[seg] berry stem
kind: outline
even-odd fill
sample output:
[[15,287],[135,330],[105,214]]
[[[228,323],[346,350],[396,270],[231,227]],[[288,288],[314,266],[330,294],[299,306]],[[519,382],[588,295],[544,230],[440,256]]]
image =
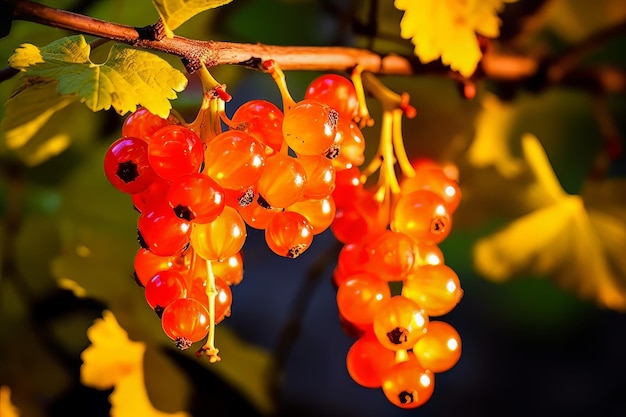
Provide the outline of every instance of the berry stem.
[[365,91],[362,78],[363,69],[364,68],[360,65],[355,66],[350,75],[351,79],[356,91],[357,99],[359,104],[358,113],[356,120],[360,128],[366,127],[370,127],[374,125],[374,119],[370,115],[366,100]]
[[210,324],[206,343],[202,346],[201,351],[208,356],[209,360],[211,363],[220,361],[221,359],[218,355],[219,351],[215,346],[215,298],[218,293],[215,283],[215,276],[213,272],[211,260],[206,260],[206,267],[207,271],[206,278],[206,293],[208,297],[209,322]]
[[393,110],[383,110],[382,117],[379,150],[382,157],[381,178],[384,184],[392,194],[398,194],[400,191],[400,187],[396,175],[395,169],[396,159],[394,154],[393,137]]
[[230,96],[226,93],[224,84],[219,84],[203,64],[201,68],[198,72],[203,88],[203,96],[201,106],[194,121],[187,126],[198,135],[206,144],[212,138],[222,132],[221,118],[225,111],[225,102],[230,100]]
[[390,110],[395,108],[402,109],[405,116],[412,118],[416,116],[416,109],[408,103],[410,98],[407,93],[399,94],[390,89],[381,82],[373,73],[363,72],[361,76],[364,88],[377,100],[379,101],[384,109]]
[[392,141],[394,150],[397,160],[397,162],[403,175],[407,177],[411,177],[415,176],[415,171],[408,157],[404,144],[402,132],[402,119],[404,115],[404,111],[401,109],[394,109],[392,112]]
[[365,183],[368,178],[377,171],[378,171],[382,164],[382,156],[380,152],[380,145],[374,157],[370,161],[366,167],[361,171],[361,183]]
[[283,104],[283,112],[285,112],[295,105],[295,102],[290,93],[288,87],[286,80],[286,76],[280,67],[275,61],[271,60],[263,61],[262,68],[271,75],[277,86],[281,95],[282,100]]
[[203,63],[201,67],[197,73],[201,81],[202,86],[205,93],[212,91],[218,88],[218,87],[223,89],[225,88],[222,84],[218,83]]

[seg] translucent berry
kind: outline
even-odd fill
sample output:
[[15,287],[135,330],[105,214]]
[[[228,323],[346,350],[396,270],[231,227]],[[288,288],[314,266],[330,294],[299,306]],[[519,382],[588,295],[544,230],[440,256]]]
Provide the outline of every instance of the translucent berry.
[[346,356],[346,364],[348,372],[352,379],[360,385],[369,388],[377,388],[381,387],[383,374],[395,364],[395,351],[389,350],[380,343],[371,330],[366,332],[355,341],[350,348]]
[[327,104],[336,110],[341,118],[350,120],[357,116],[359,107],[359,103],[354,85],[350,79],[342,75],[329,73],[319,76],[310,83],[305,93],[305,99],[317,100]]
[[323,154],[333,143],[337,130],[339,116],[338,112],[328,105],[316,100],[302,100],[285,112],[282,126],[284,139],[291,149],[298,155],[310,155]]
[[382,279],[388,281],[402,281],[407,274],[412,270],[416,260],[417,251],[417,247],[413,239],[404,233],[386,230],[381,233],[372,237],[373,238],[364,245],[367,252],[367,268],[375,273]]
[[330,160],[322,155],[312,155],[310,156],[304,155],[297,158],[297,159],[305,170],[306,180],[303,191],[303,198],[320,199],[330,196],[335,187],[335,170]]
[[336,299],[339,312],[346,320],[356,324],[367,324],[372,323],[376,314],[384,303],[386,303],[391,297],[391,291],[388,282],[380,280],[376,275],[366,272],[362,272],[351,276],[340,284],[337,290]]
[[198,301],[192,298],[179,298],[168,305],[164,310],[161,317],[161,322],[163,330],[168,337],[176,342],[178,348],[182,350],[188,348],[191,344],[199,341],[207,336],[210,325],[209,314],[205,306]]
[[428,325],[426,334],[420,338],[412,350],[420,363],[424,368],[436,373],[444,372],[450,370],[459,360],[461,356],[462,346],[460,336],[458,332],[453,326],[446,322],[438,320],[431,320]]
[[374,318],[374,331],[379,341],[386,347],[392,350],[407,350],[412,348],[420,337],[423,336],[426,331],[429,319],[420,306],[412,300],[400,295],[395,295],[388,300],[378,309]]
[[225,206],[223,211],[216,219],[211,222],[201,224],[193,223],[190,236],[191,243],[197,254],[206,260],[212,261],[225,259],[238,253],[242,248],[247,236],[246,224],[237,210],[229,206]]
[[293,204],[287,208],[288,211],[292,211],[300,213],[308,220],[312,227],[312,230],[314,235],[320,234],[328,229],[334,220],[336,212],[336,207],[332,195],[321,199],[303,199]]
[[148,188],[155,179],[156,175],[150,164],[148,156],[148,143],[141,139],[134,137],[123,137],[113,142],[108,149],[104,157],[104,171],[107,178],[112,185],[120,191],[128,194],[132,194],[140,192]]
[[257,192],[272,208],[285,208],[299,200],[303,194],[306,181],[306,172],[304,168],[296,158],[281,153],[277,153],[267,158],[264,170],[257,184]]
[[163,201],[159,204],[155,204],[144,209],[141,213],[138,220],[138,237],[143,247],[160,256],[171,256],[181,254],[186,248],[189,243],[190,235],[190,222],[177,216],[167,202]]
[[235,254],[217,261],[212,261],[212,266],[214,274],[224,280],[228,286],[238,285],[243,279],[244,275],[243,256],[241,250]]
[[395,364],[384,372],[382,386],[382,390],[389,401],[400,408],[411,409],[419,407],[423,405],[431,398],[434,391],[434,374],[430,371],[423,368],[414,356],[409,355],[409,359]]
[[239,190],[243,190],[256,184],[261,175],[265,162],[265,155],[264,146],[251,135],[244,131],[234,130],[228,130],[217,135],[209,141],[205,153],[205,172],[220,185],[225,188]]
[[157,273],[150,278],[145,287],[145,294],[146,300],[150,307],[156,310],[157,308],[164,309],[173,301],[179,298],[183,298],[187,295],[187,290],[184,276],[180,272],[173,270],[164,270]]
[[150,137],[148,149],[150,164],[156,173],[160,176],[169,180],[173,180],[181,176],[199,172],[204,160],[204,145],[202,141],[193,131],[186,127],[181,125],[169,125],[159,129]]
[[[215,324],[218,324],[231,314],[232,298],[232,293],[231,289],[227,283],[219,277],[215,275],[214,280],[216,292],[214,300],[215,310]],[[192,279],[192,286],[189,292],[189,297],[200,301],[203,305],[208,306],[209,300],[209,295],[207,292],[207,279],[201,275]]]
[[265,239],[268,246],[273,252],[281,256],[291,258],[295,258],[299,256],[308,249],[313,240],[313,234],[311,226],[304,216],[298,213],[289,211],[284,211],[275,214],[271,219],[265,229]]
[[277,152],[281,149],[283,142],[282,121],[283,123],[283,112],[274,104],[266,100],[251,100],[244,103],[236,110],[231,119],[231,122],[236,125],[236,129],[244,131],[251,135],[266,146],[265,151],[266,155],[270,155]]
[[429,168],[426,167],[416,170],[415,175],[404,179],[401,183],[401,192],[405,194],[422,189],[427,189],[439,195],[443,200],[449,214],[453,214],[456,210],[461,200],[461,192],[460,187],[457,181],[447,176],[441,168]]
[[462,298],[463,294],[458,276],[453,269],[446,265],[442,264],[435,265],[424,265],[413,269],[407,276],[402,287],[402,295],[416,302],[430,316],[441,316],[446,314],[453,310]]
[[420,189],[401,196],[393,209],[391,224],[391,229],[398,232],[403,232],[419,241],[434,243],[436,244],[442,242],[450,233],[452,226],[452,218],[448,211],[444,199],[437,194],[429,190],[424,189]]
[[127,137],[136,137],[148,141],[153,133],[162,127],[178,123],[173,117],[163,118],[152,113],[144,107],[140,107],[126,118],[122,126],[122,136]]
[[173,209],[177,216],[199,223],[205,223],[213,221],[223,211],[225,204],[225,194],[223,188],[207,175],[199,173],[191,173],[173,180],[167,191],[166,197],[169,204]]

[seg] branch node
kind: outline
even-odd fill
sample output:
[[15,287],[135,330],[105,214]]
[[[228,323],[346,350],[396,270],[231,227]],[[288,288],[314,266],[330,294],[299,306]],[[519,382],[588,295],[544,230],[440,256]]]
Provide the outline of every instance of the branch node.
[[142,27],[136,27],[138,35],[138,41],[146,40],[149,41],[159,41],[166,37],[166,31],[162,19],[160,19],[154,24]]
[[244,67],[252,69],[262,69],[263,67],[263,61],[261,58],[257,57],[250,57],[249,59],[236,63],[236,65],[244,66]]

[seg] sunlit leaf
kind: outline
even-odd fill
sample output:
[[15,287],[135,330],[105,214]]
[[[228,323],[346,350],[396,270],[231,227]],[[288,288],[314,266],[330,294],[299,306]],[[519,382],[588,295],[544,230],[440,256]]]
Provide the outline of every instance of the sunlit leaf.
[[11,399],[11,391],[10,387],[4,385],[0,387],[0,416],[5,417],[19,417],[20,415],[19,410],[12,404]]
[[174,30],[196,15],[207,10],[221,6],[231,2],[233,0],[151,0],[157,10],[163,22],[169,30]]
[[40,129],[50,118],[54,113],[76,100],[75,96],[60,94],[57,90],[58,83],[54,80],[33,79],[12,94],[6,104],[5,115],[2,121],[2,128],[5,133],[5,139],[8,147],[14,149],[25,145]]
[[626,266],[622,250],[626,245],[626,218],[611,213],[587,208],[582,196],[566,194],[559,185],[548,159],[536,138],[527,134],[522,141],[525,158],[535,174],[538,189],[532,192],[545,194],[546,205],[519,218],[501,230],[478,241],[474,247],[475,267],[484,277],[496,281],[502,281],[525,274],[548,277],[554,280],[558,285],[575,293],[583,299],[592,300],[605,308],[626,311]]
[[107,110],[112,107],[121,115],[134,111],[138,105],[145,107],[153,113],[166,118],[171,108],[169,100],[177,98],[176,92],[183,91],[187,84],[187,79],[180,71],[174,68],[166,61],[151,52],[132,49],[119,44],[114,44],[105,63],[97,64],[90,60],[91,49],[82,35],[78,35],[61,39],[41,48],[28,44],[21,45],[9,59],[9,65],[22,71],[26,79],[36,77],[58,81],[57,91],[64,95],[74,95],[89,108],[93,111]]
[[395,0],[394,4],[396,8],[404,12],[400,25],[401,37],[411,40],[415,47],[415,53],[424,64],[440,58],[443,64],[467,77],[472,75],[481,59],[482,55],[476,35],[477,33],[489,38],[498,38],[500,31],[500,20],[497,14],[503,10],[504,4],[517,0],[426,0],[422,1],[406,0]]
[[164,417],[169,416],[184,417],[189,415],[185,412],[167,413],[155,408],[149,399],[144,380],[143,359],[147,346],[143,343],[130,340],[127,333],[119,324],[111,311],[105,310],[101,319],[96,319],[87,332],[91,345],[81,353],[82,364],[80,373],[81,381],[84,385],[99,389],[105,389],[114,388],[109,398],[112,417],[133,417],[137,416],[154,417]]
[[512,178],[519,175],[524,168],[523,160],[511,154],[509,139],[518,110],[513,104],[501,102],[493,95],[487,94],[481,99],[482,109],[476,120],[476,130],[475,137],[467,153],[468,162],[476,167],[494,166],[499,173],[506,178]]

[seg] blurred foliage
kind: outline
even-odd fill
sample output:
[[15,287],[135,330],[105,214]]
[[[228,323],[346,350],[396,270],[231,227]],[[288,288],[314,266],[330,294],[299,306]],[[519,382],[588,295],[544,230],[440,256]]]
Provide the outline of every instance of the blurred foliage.
[[[132,278],[132,262],[138,246],[135,231],[137,215],[127,197],[114,190],[102,173],[102,158],[109,144],[119,136],[123,117],[112,111],[94,113],[80,103],[54,93],[51,84],[36,85],[21,96],[10,95],[21,85],[17,76],[0,83],[1,117],[6,126],[36,126],[27,140],[1,132],[0,210],[2,217],[0,303],[0,412],[10,415],[14,403],[22,416],[65,415],[69,409],[90,416],[121,415],[280,415],[289,400],[298,403],[300,415],[315,411],[307,392],[294,400],[275,395],[272,377],[284,382],[284,358],[274,358],[272,350],[254,343],[245,328],[221,322],[216,333],[223,360],[215,365],[174,350]],[[474,300],[486,326],[502,326],[520,338],[551,340],[587,325],[604,309],[624,310],[626,289],[626,200],[624,158],[619,152],[626,129],[626,101],[623,94],[595,95],[586,90],[546,84],[533,80],[515,84],[490,80],[478,83],[475,99],[465,99],[456,80],[435,75],[415,77],[385,76],[380,79],[391,89],[409,94],[418,116],[404,122],[404,136],[410,156],[431,158],[458,167],[463,195],[451,236],[441,245],[447,261],[461,276],[468,305]],[[189,21],[170,24],[177,34],[194,38],[288,45],[343,45],[370,47],[381,52],[412,53],[415,46],[401,32],[402,11],[389,2],[358,0],[330,1],[294,0],[237,0],[202,14],[193,1]],[[625,21],[626,11],[622,1],[550,0],[518,0],[502,9],[502,37],[492,47],[536,58],[564,53],[603,28]],[[139,28],[156,22],[160,13],[148,2],[53,0],[48,5]],[[227,112],[250,97],[280,101],[270,77],[244,69],[219,67],[210,72],[234,95]],[[7,63],[14,50],[26,42],[39,48],[73,33],[28,22],[15,21],[0,47],[0,60]],[[625,32],[599,43],[578,60],[577,65],[613,65],[625,71]],[[202,94],[200,83],[192,76],[172,105],[182,114],[193,118]],[[322,410],[324,416],[371,413],[365,399],[359,409],[337,382],[335,408]],[[308,82],[319,74],[291,72],[286,75],[294,97],[301,97]],[[364,129],[370,157],[375,150],[379,125]],[[255,321],[253,308],[237,305],[237,292],[234,288],[234,313]],[[285,275],[298,275],[306,263],[295,262],[277,269]],[[252,239],[246,250],[253,263],[264,253]],[[329,371],[328,386],[346,374],[343,368]],[[160,53],[171,67],[185,73],[181,61]],[[89,59],[104,63],[106,48],[97,48]],[[326,340],[342,356],[344,340]],[[254,304],[278,310],[258,294]],[[369,98],[373,118],[380,116],[379,104]],[[248,269],[242,287],[251,279],[264,279]],[[323,301],[326,310],[335,311],[334,298]],[[288,313],[281,318],[286,329],[292,323]],[[447,402],[456,394],[446,392]]]

